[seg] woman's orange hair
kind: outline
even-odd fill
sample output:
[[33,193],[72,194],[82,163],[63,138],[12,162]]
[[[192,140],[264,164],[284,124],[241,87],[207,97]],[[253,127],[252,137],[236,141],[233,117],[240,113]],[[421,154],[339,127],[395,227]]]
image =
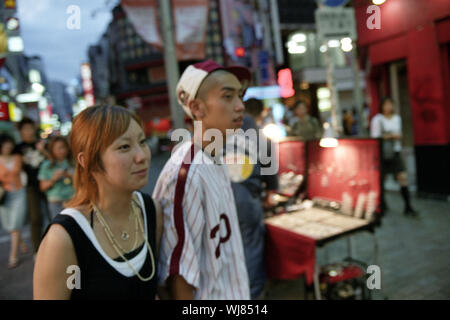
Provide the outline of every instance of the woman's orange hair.
[[[76,161],[74,180],[75,195],[66,205],[66,207],[77,207],[85,205],[90,205],[98,200],[98,188],[92,173],[104,171],[101,159],[103,152],[118,138],[127,131],[132,118],[143,128],[143,124],[139,117],[122,107],[118,106],[94,106],[87,108],[75,117],[70,135],[70,145]],[[82,167],[77,158],[82,151],[84,155],[84,168]]]

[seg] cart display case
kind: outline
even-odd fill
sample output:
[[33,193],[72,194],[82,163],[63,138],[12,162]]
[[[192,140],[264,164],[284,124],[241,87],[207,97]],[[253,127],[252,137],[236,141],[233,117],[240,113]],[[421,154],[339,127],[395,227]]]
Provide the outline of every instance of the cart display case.
[[[285,213],[270,216],[265,219],[267,229],[266,248],[266,267],[269,278],[280,279],[295,279],[304,274],[307,284],[314,284],[316,297],[320,299],[319,280],[320,267],[316,262],[316,248],[342,237],[347,237],[357,232],[368,231],[374,234],[375,228],[380,222],[380,198],[381,192],[380,159],[380,150],[379,141],[375,139],[340,139],[338,147],[332,148],[321,148],[318,141],[303,142],[292,138],[278,142],[280,193],[291,198],[290,205],[285,207]],[[293,185],[294,176],[302,177],[300,185]],[[303,199],[298,197],[301,188],[307,196]],[[373,236],[375,251],[377,251],[376,238]]]

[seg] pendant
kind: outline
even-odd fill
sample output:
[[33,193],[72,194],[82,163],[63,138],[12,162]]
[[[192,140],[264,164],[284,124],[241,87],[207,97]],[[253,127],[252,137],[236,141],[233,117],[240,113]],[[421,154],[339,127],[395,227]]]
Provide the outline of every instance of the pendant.
[[127,232],[123,231],[121,234],[121,239],[125,241],[127,241],[129,238],[129,234]]
[[62,181],[65,182],[63,183],[67,185],[71,183],[71,179],[70,178],[66,178]]

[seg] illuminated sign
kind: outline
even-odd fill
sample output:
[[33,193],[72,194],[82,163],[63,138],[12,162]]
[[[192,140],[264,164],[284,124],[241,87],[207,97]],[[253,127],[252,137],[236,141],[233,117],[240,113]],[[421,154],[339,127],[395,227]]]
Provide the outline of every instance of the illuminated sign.
[[295,94],[295,90],[293,88],[293,84],[292,73],[290,69],[286,68],[287,69],[283,69],[278,72],[278,83],[281,88],[281,97],[283,98],[287,98],[291,97]]
[[84,97],[86,104],[87,107],[93,106],[95,103],[94,90],[92,80],[92,74],[90,66],[88,63],[84,63],[81,67],[82,88],[83,88]]
[[15,9],[16,7],[16,1],[14,0],[4,0],[4,8],[7,9]]

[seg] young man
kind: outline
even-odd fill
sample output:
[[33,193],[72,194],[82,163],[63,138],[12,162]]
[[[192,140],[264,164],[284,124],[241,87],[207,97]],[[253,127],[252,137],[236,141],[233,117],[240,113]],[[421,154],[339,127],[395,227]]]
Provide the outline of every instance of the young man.
[[23,167],[27,175],[27,202],[31,232],[31,238],[34,254],[38,250],[42,234],[42,227],[43,215],[41,203],[46,201],[45,194],[40,191],[38,176],[40,165],[45,158],[46,154],[44,143],[40,141],[37,141],[37,131],[34,121],[28,118],[24,118],[18,125],[19,130],[22,142],[16,146],[14,153],[22,155]]
[[211,150],[211,142],[205,138],[205,132],[215,130],[221,134],[224,148],[227,129],[237,129],[242,126],[244,107],[241,98],[246,85],[250,81],[251,75],[247,69],[240,67],[225,68],[211,60],[189,66],[182,75],[177,86],[177,97],[185,112],[193,119],[202,123],[202,129],[194,131],[194,141],[187,142],[178,147],[169,160],[161,173],[154,190],[154,198],[161,203],[164,214],[164,231],[161,243],[159,259],[159,284],[167,286],[172,299],[250,299],[249,283],[234,199],[228,174],[226,167],[215,152]]
[[293,120],[288,131],[288,136],[295,136],[305,141],[319,139],[321,138],[323,133],[323,129],[321,125],[317,119],[313,117],[308,114],[308,110],[306,102],[302,100],[299,100],[294,103],[293,111],[296,117],[295,116]]

